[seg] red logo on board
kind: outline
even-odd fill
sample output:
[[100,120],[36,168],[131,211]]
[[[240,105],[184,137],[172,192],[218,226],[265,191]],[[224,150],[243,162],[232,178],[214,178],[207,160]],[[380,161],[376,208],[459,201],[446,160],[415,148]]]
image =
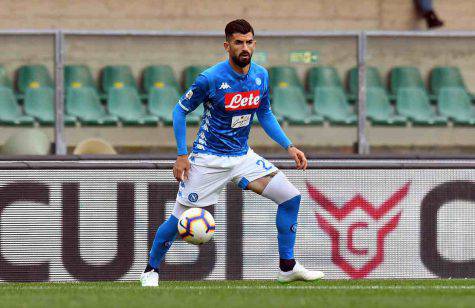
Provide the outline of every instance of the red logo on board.
[[[327,214],[316,212],[316,218],[319,225],[330,237],[332,244],[332,262],[338,266],[353,279],[364,278],[384,261],[384,243],[387,235],[396,228],[401,217],[402,211],[388,218],[384,218],[389,211],[405,198],[409,191],[410,182],[408,182],[379,206],[375,206],[359,194],[356,194],[352,199],[348,201],[341,207],[337,207],[334,202],[307,182],[307,188],[310,196]],[[365,240],[371,245],[372,240],[373,249],[368,249],[368,247],[356,247],[354,239],[357,228],[368,233],[368,238]],[[361,209],[367,217],[359,217],[353,222],[350,216],[356,209]],[[380,223],[383,217],[385,222]],[[364,257],[366,261],[360,259]],[[371,255],[370,250],[374,252]],[[326,215],[329,219],[325,218]]]
[[249,109],[255,109],[259,107],[260,101],[260,90],[253,90],[255,91],[239,92],[229,93],[225,94],[225,111],[231,111]]

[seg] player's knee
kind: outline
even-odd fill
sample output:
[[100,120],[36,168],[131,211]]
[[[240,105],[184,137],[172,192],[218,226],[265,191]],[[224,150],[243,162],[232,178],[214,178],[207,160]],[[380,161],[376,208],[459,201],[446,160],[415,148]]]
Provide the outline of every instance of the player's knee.
[[285,202],[281,203],[279,206],[279,208],[290,214],[296,213],[297,212],[298,213],[299,208],[301,199],[301,195],[299,194],[295,196],[294,196]]
[[281,204],[297,196],[300,196],[300,192],[287,178],[282,172],[278,172],[271,180],[267,185],[262,194],[262,196],[272,200],[278,204]]

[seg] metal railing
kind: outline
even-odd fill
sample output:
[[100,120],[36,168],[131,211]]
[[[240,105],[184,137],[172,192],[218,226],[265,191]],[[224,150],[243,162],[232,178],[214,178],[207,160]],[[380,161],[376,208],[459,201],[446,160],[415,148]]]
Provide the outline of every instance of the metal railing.
[[[67,40],[67,36],[140,36],[163,37],[220,37],[224,34],[220,31],[150,31],[128,30],[113,31],[103,30],[91,31],[93,30],[1,30],[0,35],[49,35],[54,36],[55,47],[54,52],[55,90],[55,132],[54,136],[55,148],[55,154],[60,155],[66,154],[66,144],[64,134],[64,77],[63,73],[64,59],[67,56],[65,50],[65,44]],[[366,136],[366,67],[367,45],[368,38],[375,37],[418,37],[423,38],[427,37],[448,38],[475,38],[475,31],[453,31],[437,32],[415,31],[306,31],[299,32],[293,31],[281,31],[277,32],[269,31],[258,32],[258,37],[303,37],[307,38],[330,37],[354,37],[357,41],[357,55],[358,79],[359,83],[358,88],[358,113],[357,142],[358,154],[369,154],[369,146]]]

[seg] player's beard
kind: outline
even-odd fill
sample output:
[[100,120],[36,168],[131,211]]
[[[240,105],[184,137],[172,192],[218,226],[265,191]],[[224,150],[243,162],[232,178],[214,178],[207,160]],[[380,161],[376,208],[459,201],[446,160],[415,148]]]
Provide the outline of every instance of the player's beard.
[[[252,57],[252,54],[247,52],[243,52],[237,56],[232,56],[232,59],[234,63],[238,66],[242,68],[247,66],[250,62]],[[244,55],[242,54],[246,54],[250,56],[246,59],[241,59],[240,56]]]

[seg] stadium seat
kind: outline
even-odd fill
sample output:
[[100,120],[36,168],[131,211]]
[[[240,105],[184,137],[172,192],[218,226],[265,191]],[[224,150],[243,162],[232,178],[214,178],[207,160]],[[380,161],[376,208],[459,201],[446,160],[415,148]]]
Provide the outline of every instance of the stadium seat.
[[6,155],[46,155],[50,153],[51,148],[51,144],[49,140],[47,135],[43,132],[37,129],[26,129],[15,133],[8,137],[1,150],[1,154]]
[[[394,99],[398,92],[400,88],[418,88],[425,92],[428,94],[427,90],[424,84],[420,71],[415,67],[403,66],[392,68],[389,74],[390,82],[390,92],[392,96],[391,99]],[[430,99],[434,99],[437,97],[428,95]]]
[[158,118],[154,115],[147,114],[146,108],[142,103],[136,88],[124,86],[125,87],[113,87],[109,89],[109,95],[107,101],[108,108],[110,113],[120,118],[124,125],[156,125],[158,122]]
[[270,67],[268,71],[269,71],[269,80],[270,86],[272,90],[278,87],[298,87],[304,89],[302,84],[297,74],[295,67],[283,66],[277,66],[273,67]]
[[90,87],[68,87],[66,95],[66,112],[78,118],[81,123],[87,125],[116,125],[118,120],[116,116],[110,115],[107,114],[104,108],[101,104],[99,97],[95,89]]
[[67,88],[71,87],[73,88],[88,87],[93,89],[97,91],[96,84],[89,68],[85,65],[65,65],[65,87]]
[[20,107],[17,103],[16,99],[13,92],[11,88],[0,86],[0,125],[33,125],[35,120],[31,117],[23,114]]
[[315,113],[323,116],[328,119],[331,124],[342,125],[351,125],[356,124],[357,118],[346,99],[345,94],[341,88],[337,87],[316,87],[314,91],[314,100],[313,109]]
[[282,118],[290,124],[298,125],[313,124],[323,124],[323,118],[318,115],[312,115],[308,105],[307,104],[303,90],[297,86],[290,86],[288,87],[278,87],[274,88],[272,104],[272,109],[277,118]]
[[[54,89],[47,87],[42,87],[38,88],[32,88],[28,89],[25,95],[24,104],[25,113],[37,119],[40,124],[45,125],[53,125],[55,122],[54,93]],[[64,121],[66,125],[75,125],[75,118],[68,115],[64,115]]]
[[[469,93],[466,86],[461,73],[458,67],[436,67],[431,70],[430,77],[430,86],[431,92],[435,95],[439,95],[439,92],[442,87],[458,87]],[[474,97],[471,95],[472,99]]]
[[402,126],[406,125],[406,117],[394,114],[394,111],[391,105],[386,92],[383,88],[379,87],[370,87],[366,89],[366,109],[367,117],[373,125],[385,125]]
[[[154,87],[150,89],[150,93],[148,102],[148,106],[150,113],[156,116],[167,125],[171,125],[173,121],[173,110],[177,103],[180,98],[178,91],[173,87],[166,86],[162,88]],[[201,103],[193,112],[188,115],[186,119],[187,123],[192,124],[196,124],[200,122],[204,109]]]
[[11,79],[10,79],[6,70],[4,66],[0,65],[0,86],[1,86],[13,89],[13,85]]
[[25,94],[28,89],[32,89],[43,87],[53,87],[53,81],[45,65],[26,65],[18,68],[18,73],[17,86],[20,93]]
[[125,65],[116,65],[112,66],[107,66],[103,68],[101,78],[101,84],[103,92],[109,93],[110,89],[115,88],[119,88],[128,87],[133,88],[137,90],[137,86],[136,82],[134,78],[130,67]]
[[166,86],[170,86],[175,88],[181,94],[181,90],[176,78],[175,78],[173,70],[169,65],[153,65],[145,68],[143,72],[143,80],[142,84],[143,86],[143,90],[145,93],[149,93],[152,87],[162,88]]
[[451,119],[455,125],[475,125],[475,111],[471,101],[470,97],[463,88],[457,87],[442,87],[438,92],[438,108],[441,115],[445,116]]
[[[366,69],[366,88],[380,88],[386,90],[383,82],[379,71],[376,67],[368,66]],[[356,100],[358,97],[358,86],[359,82],[358,69],[359,68],[355,67],[348,71],[347,77],[349,93],[350,98]]]
[[190,88],[197,76],[202,72],[208,68],[208,66],[202,65],[196,65],[194,66],[188,66],[184,71],[184,83],[185,91]]
[[446,117],[438,116],[431,105],[427,94],[422,88],[400,88],[397,93],[396,110],[397,108],[398,113],[408,118],[416,125],[430,126],[439,125],[446,125],[447,121]]
[[328,66],[316,66],[318,67],[313,67],[309,69],[307,76],[307,86],[309,94],[309,98],[311,99],[315,98],[314,91],[317,87],[332,87],[336,88],[341,89],[344,94],[343,86],[342,82],[335,68]]

